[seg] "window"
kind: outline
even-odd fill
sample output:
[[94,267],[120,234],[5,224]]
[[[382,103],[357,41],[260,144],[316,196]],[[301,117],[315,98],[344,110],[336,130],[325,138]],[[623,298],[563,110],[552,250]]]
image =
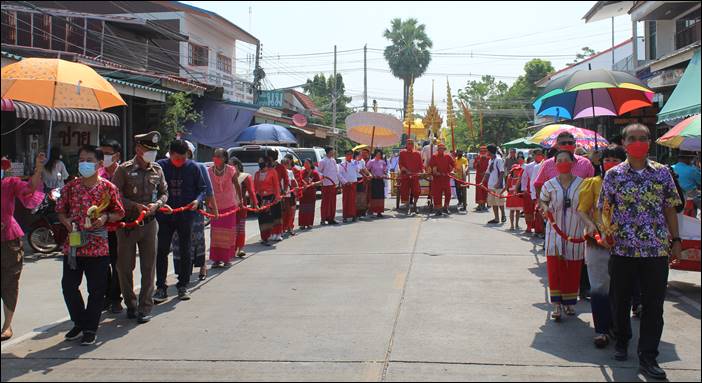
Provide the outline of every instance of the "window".
[[220,54],[218,54],[217,57],[217,69],[224,72],[229,73],[233,72],[232,71],[232,62],[231,58]]
[[647,44],[649,48],[649,52],[648,59],[651,60],[655,60],[657,51],[656,48],[656,21],[648,21],[648,39]]
[[8,11],[2,10],[2,22],[1,39],[2,43],[9,44],[16,44],[17,31],[16,24],[16,15],[14,11]]
[[17,18],[16,22],[17,30],[17,45],[27,46],[31,46],[32,40],[32,14],[28,12],[17,12]]
[[49,49],[51,41],[51,16],[38,13],[33,13],[33,46],[35,47]]
[[192,66],[208,66],[208,48],[204,46],[194,45],[196,44],[189,43],[188,56],[188,64]]
[[676,50],[694,43],[700,41],[701,32],[700,23],[700,7],[698,9],[676,20],[676,38],[675,36]]
[[67,51],[72,52],[83,54],[85,52],[84,48],[85,44],[85,19],[81,17],[68,17],[67,26],[68,30],[67,35]]

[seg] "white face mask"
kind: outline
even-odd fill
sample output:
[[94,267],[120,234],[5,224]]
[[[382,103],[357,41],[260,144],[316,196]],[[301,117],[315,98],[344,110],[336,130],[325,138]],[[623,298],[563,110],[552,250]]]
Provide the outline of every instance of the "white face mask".
[[157,151],[147,151],[143,154],[142,158],[145,162],[149,163],[154,162],[156,161],[157,153]]
[[104,155],[104,167],[110,167],[113,163],[113,155]]

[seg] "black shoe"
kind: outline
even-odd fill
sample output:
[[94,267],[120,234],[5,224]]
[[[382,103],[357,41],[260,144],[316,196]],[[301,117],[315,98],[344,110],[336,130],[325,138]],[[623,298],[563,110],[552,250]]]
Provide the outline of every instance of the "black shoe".
[[497,224],[500,222],[496,219],[494,219],[492,220],[487,222],[487,224]]
[[442,212],[440,211],[436,211],[434,215],[437,217],[438,217],[442,216]]
[[86,346],[95,344],[96,340],[96,333],[91,331],[85,331],[82,338],[81,343],[82,346]]
[[626,349],[618,348],[615,349],[614,359],[618,361],[627,361],[628,359],[628,353]]
[[338,221],[332,220],[328,222],[330,225],[337,225],[340,223],[336,222]]
[[168,297],[166,288],[158,288],[155,294],[154,295],[153,300],[155,304],[160,304],[166,301]]
[[662,369],[660,367],[655,360],[651,362],[640,361],[639,367],[639,371],[644,375],[649,378],[659,380],[665,380],[667,377],[666,372]]
[[120,302],[115,302],[111,304],[111,309],[110,311],[114,314],[118,314],[122,312],[123,312],[123,308]]
[[347,223],[348,222],[347,218],[343,218],[342,221],[343,223]]
[[67,341],[74,341],[80,339],[82,335],[83,331],[82,329],[76,326],[75,326],[65,335],[64,339]]
[[180,288],[178,288],[178,298],[182,301],[190,300],[191,298],[186,288],[182,287]]
[[137,319],[137,323],[142,324],[149,323],[152,318],[152,316],[151,315],[139,313]]
[[502,216],[501,221],[503,223],[505,223],[507,219],[506,216]]
[[127,319],[137,319],[137,315],[136,311],[128,308],[127,311]]

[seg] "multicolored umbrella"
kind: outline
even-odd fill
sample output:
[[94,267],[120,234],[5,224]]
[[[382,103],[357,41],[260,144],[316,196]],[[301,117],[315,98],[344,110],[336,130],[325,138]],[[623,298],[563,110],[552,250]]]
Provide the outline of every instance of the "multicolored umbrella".
[[648,88],[635,77],[627,73],[602,69],[595,70],[581,70],[554,80],[547,85],[539,98],[533,103],[538,115],[560,117],[566,119],[575,119],[602,116],[617,116],[652,104],[653,91]]
[[701,151],[701,138],[700,134],[701,130],[700,125],[700,115],[698,114],[684,120],[676,125],[663,136],[656,140],[658,144],[668,147],[688,151]]
[[556,144],[558,135],[563,132],[568,132],[574,135],[576,140],[576,145],[583,147],[586,150],[590,151],[594,149],[597,142],[597,146],[604,146],[608,145],[608,141],[602,136],[593,131],[565,124],[552,124],[543,128],[529,138],[530,142],[537,144],[545,148],[551,148]]

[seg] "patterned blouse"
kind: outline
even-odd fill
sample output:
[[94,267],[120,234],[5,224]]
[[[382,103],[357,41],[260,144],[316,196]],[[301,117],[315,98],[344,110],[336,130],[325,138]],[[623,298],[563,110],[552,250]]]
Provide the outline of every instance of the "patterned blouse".
[[[120,215],[124,215],[125,211],[121,202],[119,192],[116,186],[107,180],[100,178],[98,183],[94,186],[89,188],[83,185],[80,178],[72,181],[65,185],[61,192],[61,196],[56,206],[56,211],[65,214],[69,221],[77,224],[80,231],[84,230],[85,219],[87,216],[87,210],[93,205],[100,205],[104,198],[109,198],[110,202],[104,213],[116,213]],[[109,256],[108,239],[98,235],[88,235],[87,238],[88,243],[84,246],[77,249],[76,256],[81,257],[96,257]],[[65,242],[64,249],[65,255],[70,252],[69,240]]]
[[665,209],[681,204],[681,200],[678,194],[672,177],[668,169],[663,165],[649,160],[646,167],[639,173],[626,161],[607,172],[603,184],[602,192],[599,199],[598,206],[601,210],[606,200],[612,208],[612,228],[615,245],[612,250],[613,255],[628,257],[669,257],[671,247],[669,230],[665,215]]

